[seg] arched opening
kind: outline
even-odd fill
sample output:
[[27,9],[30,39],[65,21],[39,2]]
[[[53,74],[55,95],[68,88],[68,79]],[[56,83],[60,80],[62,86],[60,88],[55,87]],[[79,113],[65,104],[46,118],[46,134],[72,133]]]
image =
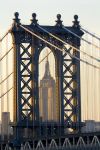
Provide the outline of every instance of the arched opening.
[[55,68],[55,58],[52,51],[47,47],[43,48],[40,54],[39,59],[39,116],[41,121],[44,122],[48,121],[51,122],[56,122],[57,120],[57,107],[56,90],[56,85]]

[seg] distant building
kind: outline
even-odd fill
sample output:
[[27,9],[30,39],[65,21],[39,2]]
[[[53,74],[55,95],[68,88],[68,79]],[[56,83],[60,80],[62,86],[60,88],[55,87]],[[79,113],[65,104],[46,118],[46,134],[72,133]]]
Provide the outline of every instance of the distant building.
[[1,133],[2,137],[6,137],[9,136],[10,132],[10,125],[9,127],[10,121],[10,112],[2,112],[2,125],[1,130],[2,128]]
[[50,72],[49,62],[47,58],[47,60],[45,66],[45,72],[43,77],[41,81],[40,82],[40,92],[39,90],[40,94],[39,107],[41,120],[44,121],[55,121],[57,120],[57,116],[56,103],[56,88],[55,90],[56,86],[55,81],[51,75]]
[[100,133],[100,122],[97,122],[93,120],[86,120],[85,122],[85,126],[82,127],[82,132],[98,132],[99,131]]

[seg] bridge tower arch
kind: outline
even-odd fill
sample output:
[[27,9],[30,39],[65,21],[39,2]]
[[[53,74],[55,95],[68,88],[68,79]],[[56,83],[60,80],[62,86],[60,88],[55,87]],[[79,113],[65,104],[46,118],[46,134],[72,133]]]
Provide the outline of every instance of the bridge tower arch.
[[[15,85],[14,86],[15,90],[14,101],[14,119],[19,132],[21,128],[25,128],[27,127],[36,131],[35,135],[39,135],[41,131],[40,127],[39,108],[39,97],[38,76],[39,69],[38,65],[39,57],[41,50],[46,46],[51,49],[55,57],[55,61],[56,83],[57,104],[58,116],[58,123],[54,126],[58,126],[61,130],[61,134],[63,134],[65,129],[71,129],[79,131],[81,124],[81,104],[80,83],[80,61],[76,60],[75,57],[80,59],[80,53],[74,48],[80,49],[80,39],[64,29],[60,14],[57,15],[56,25],[52,26],[40,26],[52,34],[67,42],[69,45],[65,46],[64,44],[48,34],[44,31],[39,28],[38,20],[36,19],[36,15],[34,12],[32,15],[31,25],[22,25],[26,28],[35,33],[39,36],[45,39],[49,42],[55,45],[63,51],[60,51],[47,43],[35,37],[20,27],[21,23],[20,24],[19,14],[15,13],[14,23],[13,24],[12,33],[13,41],[15,49],[14,54],[14,63],[15,67],[14,76]],[[81,37],[83,33],[80,29],[80,27],[77,14],[74,17],[73,26],[65,27],[65,28]],[[71,45],[75,47],[76,48],[71,47]],[[74,57],[70,57],[73,55]]]

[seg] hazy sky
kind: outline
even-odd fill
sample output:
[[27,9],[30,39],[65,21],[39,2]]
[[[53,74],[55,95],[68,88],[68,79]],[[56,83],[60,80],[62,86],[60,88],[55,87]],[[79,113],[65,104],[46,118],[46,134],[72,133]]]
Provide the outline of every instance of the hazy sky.
[[30,23],[31,15],[34,12],[36,12],[38,16],[39,23],[42,24],[55,24],[56,16],[56,14],[61,13],[62,15],[62,20],[64,21],[64,25],[72,25],[73,16],[74,14],[78,14],[79,16],[79,20],[80,20],[82,25],[89,29],[89,30],[94,32],[100,35],[100,0],[1,0],[0,5],[0,28],[2,29],[0,32],[1,33],[9,27],[12,22],[12,20],[14,12],[18,11],[20,14],[20,16],[22,23],[26,23],[26,24]]

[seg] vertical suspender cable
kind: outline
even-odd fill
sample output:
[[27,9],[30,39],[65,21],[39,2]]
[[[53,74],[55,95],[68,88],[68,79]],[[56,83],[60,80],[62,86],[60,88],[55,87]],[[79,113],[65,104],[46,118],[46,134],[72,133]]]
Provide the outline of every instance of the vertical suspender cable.
[[[3,90],[3,84],[0,84],[0,88],[1,92],[0,91],[1,95],[0,94],[1,100],[1,119],[2,117],[2,113],[4,110],[4,97],[2,97],[1,96],[2,95],[4,91],[3,92],[4,88]],[[2,62],[3,61],[0,61],[0,67],[1,73],[0,78],[2,83],[3,78],[2,80],[3,73]],[[0,53],[1,51],[1,58],[3,53],[2,48],[2,42],[0,42],[0,46],[1,50]]]
[[[86,78],[85,76],[86,80],[85,82],[86,84],[86,100],[87,102],[86,101],[87,105],[87,109],[86,116],[86,120],[88,120],[90,115],[89,114],[89,74],[90,76],[89,69],[91,67],[86,64],[85,67],[86,65],[86,70],[85,68],[86,74]],[[88,46],[87,47],[87,42],[86,45],[85,43],[86,47],[85,51],[86,51]],[[87,62],[89,58],[86,56],[86,57]]]
[[[0,87],[1,92],[1,96],[0,94],[1,100],[1,121],[2,119],[2,114],[4,111],[4,96],[2,96],[4,93],[4,83],[0,84],[1,89]],[[3,61],[0,61],[0,65],[1,75],[1,83],[3,79],[4,70],[3,69]],[[2,48],[3,44],[1,40],[0,44],[1,46],[1,58],[3,54],[3,49]]]
[[[92,101],[92,111],[91,109],[92,115],[92,120],[97,119],[95,118],[95,114],[96,112],[94,110],[94,105],[95,105],[96,108],[96,102],[95,100],[95,104],[94,104],[95,96],[95,85],[96,81],[94,81],[94,68],[92,68],[92,73],[91,71],[92,75],[91,73],[92,77],[92,83],[91,81],[92,85],[91,87],[92,89],[91,95],[92,93],[92,99],[91,97]],[[94,51],[93,53],[94,47],[92,45],[92,51],[91,52],[92,54],[90,55],[94,56]],[[94,64],[94,61],[92,59],[92,64]],[[92,43],[93,41],[93,36],[92,38]]]
[[[99,121],[99,113],[100,99],[100,95],[99,97],[100,93],[99,95],[100,91],[99,93],[100,89],[100,79],[99,81],[100,77],[99,79],[100,75],[100,71],[98,71],[100,70],[96,71],[96,81],[95,94],[95,99],[97,99],[97,103],[96,101],[97,105],[97,115],[96,113],[97,117],[97,121]],[[100,40],[96,40],[96,41],[98,44],[98,46],[100,46],[99,43]],[[99,57],[100,52],[99,50],[97,54]],[[97,64],[99,67],[99,62]],[[95,69],[94,72],[95,74]]]
[[[6,55],[6,76],[8,76],[8,55]],[[9,112],[9,91],[7,94],[7,112]],[[7,33],[6,40],[6,53],[8,50],[8,35]],[[9,87],[9,83],[8,78],[6,83],[7,83],[6,87],[8,92]]]
[[[99,75],[98,80],[99,80],[98,87],[98,94],[99,96],[98,95],[99,105],[100,107],[100,70],[98,70]],[[100,119],[100,108],[99,110],[99,121]],[[99,44],[100,47],[100,38],[98,42]],[[99,52],[99,58],[100,56],[100,50]],[[100,67],[100,62],[98,66]]]
[[[100,111],[98,109],[94,109],[96,108],[98,104],[100,104],[97,100],[99,100],[100,98],[100,94],[98,93],[100,93],[98,89],[99,89],[100,89],[100,83],[99,84],[98,79],[100,82],[100,77],[99,75],[98,77],[97,72],[98,72],[100,76],[100,73],[99,69],[98,71],[95,72],[94,68],[92,68],[91,74],[92,72],[91,76],[92,82],[92,87],[91,85],[92,89],[93,92],[91,92],[92,106],[92,112],[91,110],[92,114],[92,119],[94,120],[95,119],[100,120]],[[96,36],[96,34],[90,32],[86,29],[82,28],[82,29],[84,32],[92,37],[92,42],[90,43],[94,43],[93,39],[97,40],[99,42],[98,47],[100,47],[100,40],[99,36]],[[96,52],[95,54],[93,53],[94,49],[93,48],[93,44],[92,46],[92,53],[93,57],[96,57],[93,55],[96,55]],[[100,57],[100,52],[98,52],[99,55],[98,56]],[[92,64],[94,64],[94,62],[92,59]],[[99,116],[97,118],[94,116]],[[97,90],[96,88],[97,86],[98,88]],[[98,65],[99,67],[99,62]]]
[[[1,116],[1,120],[2,118],[3,107],[2,102],[2,98],[1,98],[0,99],[0,107],[1,113],[0,111]],[[0,83],[2,82],[2,61],[0,61],[0,72],[1,70],[0,79]],[[2,56],[2,43],[0,41],[0,56]],[[0,97],[1,97],[1,96],[2,94],[2,84],[0,84]]]
[[[88,112],[87,107],[87,97],[86,100],[84,96],[86,95],[86,82],[85,84],[86,80],[86,64],[85,63],[81,63],[81,79],[82,85],[81,83],[82,92],[81,90],[82,96],[82,100],[81,98],[82,102],[81,104],[84,104],[82,106],[83,120],[87,120],[87,112],[88,114],[87,110]],[[86,42],[82,41],[83,50],[85,53],[85,43]],[[86,59],[86,55],[81,55],[81,58],[85,60]],[[85,99],[85,100],[84,101],[84,99]]]
[[[98,90],[100,90],[99,86],[98,88],[99,80],[99,75],[100,77],[99,71],[98,71],[94,69],[93,70],[94,79],[93,77],[94,87],[94,105],[93,103],[94,107],[94,119],[97,121],[99,121],[99,94]],[[94,50],[92,51],[96,53],[94,53],[95,57],[97,54],[99,57],[99,50],[98,52],[94,51]],[[98,41],[97,40],[96,38],[95,41],[91,40],[94,42],[100,42]],[[99,63],[96,62],[97,65],[99,66]],[[94,39],[94,38],[95,37],[91,38]],[[95,61],[93,61],[94,62],[95,64]]]

